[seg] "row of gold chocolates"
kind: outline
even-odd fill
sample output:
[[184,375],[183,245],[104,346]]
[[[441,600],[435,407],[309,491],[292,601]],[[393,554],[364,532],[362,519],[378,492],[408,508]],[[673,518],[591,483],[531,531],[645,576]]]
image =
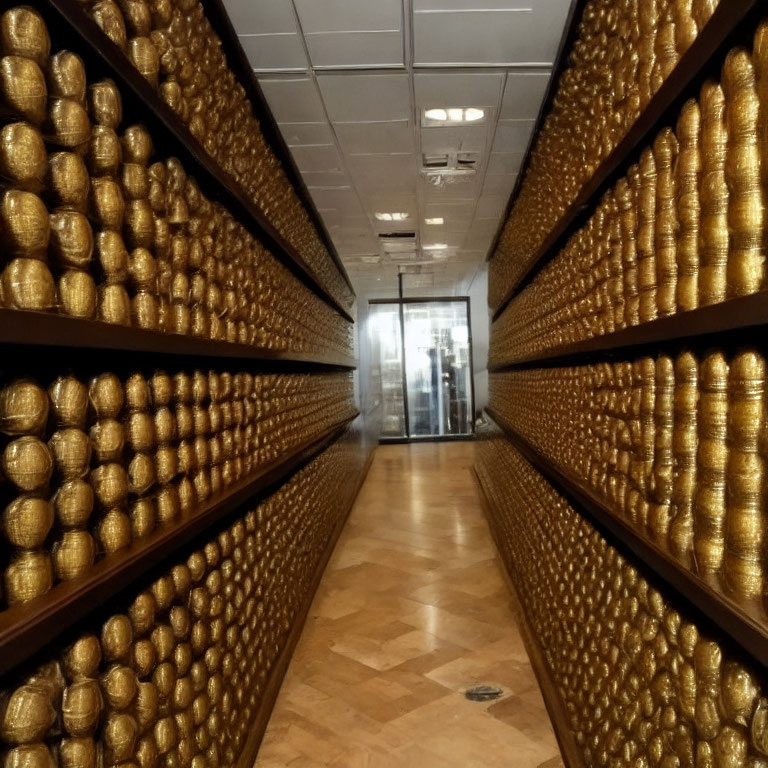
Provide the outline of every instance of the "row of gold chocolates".
[[0,745],[7,768],[90,768],[120,766],[179,768],[213,768],[236,765],[263,700],[265,687],[297,615],[307,598],[319,563],[350,500],[340,489],[348,487],[360,461],[342,439],[325,451],[273,495],[223,529],[212,533],[205,544],[174,558],[154,581],[132,588],[131,594],[115,600],[114,614],[100,624],[86,619],[62,651],[48,652],[27,671],[5,679],[0,699]]
[[101,28],[126,54],[137,69],[158,91],[160,96],[181,118],[210,155],[232,176],[266,215],[274,226],[301,255],[324,287],[343,305],[351,307],[353,296],[325,247],[280,162],[266,141],[245,91],[229,67],[221,42],[205,15],[203,4],[194,0],[134,0],[119,2],[112,0],[96,0],[87,4],[91,16]]
[[760,352],[746,350],[730,354],[714,350],[701,355],[683,351],[674,358],[664,355],[629,361],[492,374],[490,386],[492,406],[548,459],[593,491],[611,510],[670,551],[686,565],[707,578],[714,577],[728,594],[761,599],[768,591],[764,550],[766,535],[765,461],[768,456],[768,423],[766,419],[766,357]]
[[8,546],[3,561],[3,606],[28,601],[48,592],[56,582],[82,577],[102,555],[123,549],[161,526],[194,514],[201,505],[355,414],[351,374],[252,374],[247,372],[187,371],[170,374],[157,370],[150,375],[102,373],[89,379],[65,373],[46,382],[27,378],[8,381],[0,390],[0,492],[3,496],[2,537]]
[[591,0],[584,9],[577,39],[572,48],[567,68],[559,80],[553,105],[535,143],[526,175],[491,262],[490,306],[496,308],[521,277],[547,236],[603,161],[618,144],[707,23],[718,4],[717,0]]
[[664,128],[626,175],[604,196],[587,225],[571,237],[567,245],[503,313],[495,325],[491,353],[493,363],[511,362],[561,344],[576,342],[663,317],[756,292],[764,288],[766,226],[764,172],[768,159],[765,141],[760,140],[759,126],[768,108],[768,24],[759,28],[751,51],[740,47],[730,51],[723,65],[720,82],[705,81],[698,99],[690,99],[683,107],[675,129]]
[[761,768],[768,762],[768,702],[763,676],[750,668],[749,662],[700,629],[681,604],[649,584],[642,570],[629,563],[538,474],[507,441],[493,433],[479,445],[477,467],[490,507],[502,556],[509,569],[532,633],[542,648],[546,666],[564,706],[578,747],[582,750],[585,765],[618,768],[624,766],[674,768]]
[[207,200],[176,158],[156,159],[150,134],[141,124],[125,125],[120,92],[110,80],[88,81],[82,59],[66,49],[52,54],[43,19],[29,6],[7,10],[0,19],[0,101],[7,118],[0,128],[0,224],[6,257],[0,277],[0,304],[9,308],[58,311],[71,316],[161,331],[307,353],[348,353],[351,348],[351,326],[332,309],[303,285],[218,203]]

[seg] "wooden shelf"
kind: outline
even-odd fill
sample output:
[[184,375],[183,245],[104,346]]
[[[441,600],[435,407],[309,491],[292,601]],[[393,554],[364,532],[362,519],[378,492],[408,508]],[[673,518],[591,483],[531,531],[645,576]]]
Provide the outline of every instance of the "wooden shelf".
[[239,83],[243,86],[260,123],[262,133],[273,152],[278,159],[315,227],[320,238],[354,297],[355,292],[345,268],[338,254],[322,219],[317,210],[302,176],[268,106],[266,99],[224,6],[222,0],[201,0],[208,20],[221,40],[226,58]]
[[[643,148],[651,144],[659,130],[666,125],[675,125],[681,107],[688,98],[697,96],[701,83],[710,75],[718,78],[725,53],[736,43],[751,45],[751,34],[742,40],[746,26],[754,33],[756,21],[766,12],[760,0],[722,0],[707,24],[624,137],[583,186],[578,195],[537,250],[525,272],[510,289],[498,307],[493,311],[492,320],[496,320],[511,301],[563,247],[568,237],[586,221],[593,211],[596,202],[639,156]],[[490,253],[495,253],[496,241]]]
[[156,91],[137,71],[123,52],[109,39],[86,13],[78,0],[48,0],[36,7],[44,15],[54,46],[72,48],[84,59],[90,81],[98,77],[111,77],[121,90],[126,115],[135,117],[135,122],[142,122],[149,127],[156,149],[167,156],[176,156],[181,159],[187,172],[194,176],[202,191],[212,200],[219,202],[265,246],[272,254],[301,281],[346,319],[353,321],[351,314],[319,282],[301,256],[274,227],[267,217],[240,187],[238,183],[211,157],[178,116],[160,98]]
[[582,751],[578,746],[572,729],[567,711],[553,678],[543,649],[536,635],[531,628],[516,586],[516,578],[503,554],[503,538],[500,534],[491,503],[477,470],[473,467],[472,473],[478,488],[478,495],[498,552],[501,558],[514,612],[527,653],[545,703],[562,756],[568,768],[586,768]]
[[495,372],[540,364],[574,364],[606,358],[624,357],[627,351],[635,355],[657,352],[660,347],[669,352],[683,348],[689,349],[715,345],[735,340],[741,346],[748,344],[765,344],[765,327],[768,323],[768,293],[760,292],[754,294],[676,314],[583,341],[556,346],[542,353],[537,353],[513,362],[489,366],[489,371]]
[[0,613],[0,674],[5,673],[30,657],[78,621],[105,604],[109,599],[172,555],[200,534],[247,502],[254,503],[256,499],[268,495],[335,441],[355,418],[356,414],[295,449],[291,454],[263,467],[259,472],[211,499],[189,516],[162,527],[123,550],[105,556],[82,578],[56,584],[50,592],[30,602],[13,606]]
[[327,356],[276,350],[236,343],[206,339],[110,324],[49,313],[7,309],[0,309],[0,343],[53,348],[68,350],[79,349],[102,350],[106,353],[134,353],[175,357],[212,358],[259,361],[265,364],[264,368],[285,371],[299,370],[356,369],[356,359],[346,355]]
[[569,473],[554,466],[534,447],[498,414],[489,408],[485,411],[501,429],[506,437],[549,482],[564,497],[605,535],[608,540],[622,551],[628,550],[644,576],[651,582],[657,577],[685,603],[690,604],[709,632],[725,635],[729,641],[745,651],[763,666],[768,667],[768,617],[760,604],[726,595],[717,579],[704,579],[679,561],[663,547],[639,533],[627,522],[615,515],[594,492]]

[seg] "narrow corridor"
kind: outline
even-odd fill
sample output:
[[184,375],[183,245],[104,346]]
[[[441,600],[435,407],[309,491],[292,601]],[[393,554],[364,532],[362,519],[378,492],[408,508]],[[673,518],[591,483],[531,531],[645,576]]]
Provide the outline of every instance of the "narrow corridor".
[[[257,768],[332,766],[338,768],[416,767],[421,768],[560,768],[562,764],[547,714],[510,607],[509,596],[471,474],[474,449],[472,442],[380,447],[322,581],[280,693],[259,754]],[[503,688],[504,696],[492,703],[474,703],[463,698],[465,688],[486,682]]]

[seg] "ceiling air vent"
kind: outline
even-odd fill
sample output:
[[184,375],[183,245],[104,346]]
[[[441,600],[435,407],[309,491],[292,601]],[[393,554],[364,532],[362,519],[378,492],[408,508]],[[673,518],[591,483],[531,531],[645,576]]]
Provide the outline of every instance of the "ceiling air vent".
[[422,166],[421,173],[428,183],[439,188],[451,184],[474,182],[478,165],[480,158],[480,154],[475,152],[451,152],[443,155],[423,154],[422,159]]

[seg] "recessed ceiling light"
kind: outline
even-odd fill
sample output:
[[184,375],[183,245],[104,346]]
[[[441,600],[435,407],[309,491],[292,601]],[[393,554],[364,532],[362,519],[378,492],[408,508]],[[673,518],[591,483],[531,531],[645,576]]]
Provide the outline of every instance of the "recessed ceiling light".
[[444,225],[444,217],[435,217],[433,218],[426,218],[424,222],[428,225]]
[[442,109],[427,109],[424,114],[427,119],[441,121],[446,121],[448,117],[446,110]]
[[441,108],[432,108],[424,110],[424,118],[428,121],[443,123],[452,123],[475,122],[483,119],[486,115],[485,110],[478,108],[470,107],[466,108],[454,107],[445,109]]
[[446,250],[448,246],[443,243],[432,244],[424,245],[423,248],[424,250],[437,251]]
[[403,212],[385,213],[377,212],[375,215],[375,219],[382,221],[401,221],[406,219],[410,216],[407,212]]

